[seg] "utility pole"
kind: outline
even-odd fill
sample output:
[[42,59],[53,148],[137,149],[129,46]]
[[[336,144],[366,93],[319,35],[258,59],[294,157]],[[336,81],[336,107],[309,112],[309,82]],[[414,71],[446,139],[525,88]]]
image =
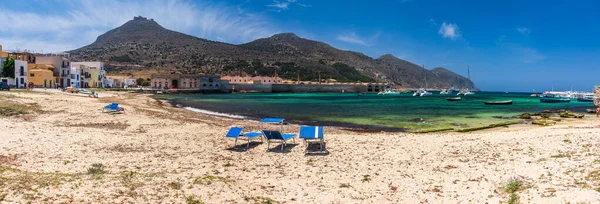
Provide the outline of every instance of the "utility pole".
[[318,76],[319,84],[321,84],[321,71],[318,71]]
[[300,74],[298,70],[297,77],[297,84],[300,84]]

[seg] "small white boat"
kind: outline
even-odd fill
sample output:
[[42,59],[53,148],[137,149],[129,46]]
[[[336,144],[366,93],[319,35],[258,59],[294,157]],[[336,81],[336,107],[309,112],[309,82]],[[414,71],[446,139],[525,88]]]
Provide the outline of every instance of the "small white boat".
[[446,95],[453,94],[453,89],[442,89],[440,92],[441,95]]
[[464,96],[473,94],[475,94],[467,89],[464,89],[460,91],[457,95],[464,95]]
[[425,90],[426,89],[421,88],[419,89],[413,93],[413,96],[427,96],[432,95],[432,93]]
[[379,95],[400,95],[400,92],[389,90],[384,90],[386,91],[382,91],[377,94]]

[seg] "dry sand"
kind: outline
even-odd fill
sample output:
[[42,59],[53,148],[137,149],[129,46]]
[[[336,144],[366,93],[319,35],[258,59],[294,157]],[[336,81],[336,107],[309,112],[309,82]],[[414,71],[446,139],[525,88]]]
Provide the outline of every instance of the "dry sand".
[[[523,203],[600,203],[600,120],[588,115],[586,119],[563,122],[551,127],[541,127],[526,125],[468,133],[359,133],[330,128],[325,129],[327,148],[331,154],[323,156],[308,156],[304,154],[306,146],[297,139],[298,145],[291,145],[281,153],[278,146],[272,145],[272,151],[266,153],[266,143],[253,142],[249,150],[244,150],[245,142],[239,142],[237,148],[232,149],[233,141],[223,136],[231,125],[243,126],[248,130],[258,130],[258,122],[223,118],[196,113],[164,104],[145,95],[121,93],[117,96],[96,99],[57,93],[19,92],[0,92],[0,102],[10,101],[38,107],[38,113],[22,116],[0,117],[0,201],[8,203],[44,202],[109,203],[183,203],[197,201],[209,203],[488,203],[507,203],[511,197],[505,188],[510,178],[517,178],[525,182],[514,194]],[[111,102],[119,102],[126,110],[125,114],[103,114],[100,108]],[[288,125],[285,132],[297,132],[298,126]]]

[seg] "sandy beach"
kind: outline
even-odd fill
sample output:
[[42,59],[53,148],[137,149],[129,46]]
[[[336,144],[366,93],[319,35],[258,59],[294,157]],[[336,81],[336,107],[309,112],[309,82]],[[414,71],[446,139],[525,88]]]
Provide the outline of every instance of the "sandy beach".
[[[46,91],[13,91],[0,93],[0,102],[6,106],[28,106],[24,114],[0,117],[0,203],[61,203],[65,202],[84,203],[223,203],[507,203],[516,196],[521,203],[600,203],[600,119],[588,114],[584,119],[565,119],[554,126],[517,125],[467,133],[363,133],[325,127],[328,155],[304,155],[305,145],[296,138],[297,145],[289,145],[282,153],[275,144],[268,153],[266,143],[254,142],[247,151],[245,140],[233,147],[234,141],[223,137],[231,125],[237,125],[251,131],[258,131],[258,122],[205,115],[175,107],[141,94],[125,93],[101,93],[101,98],[90,98]],[[101,107],[115,101],[125,108],[125,114],[102,114]],[[523,182],[513,193],[507,187],[512,178]],[[285,132],[298,132],[298,125],[285,126]]]

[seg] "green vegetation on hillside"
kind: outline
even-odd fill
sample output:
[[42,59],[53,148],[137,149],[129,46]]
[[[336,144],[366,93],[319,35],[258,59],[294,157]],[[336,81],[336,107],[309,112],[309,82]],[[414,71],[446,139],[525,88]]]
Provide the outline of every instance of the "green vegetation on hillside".
[[374,80],[367,76],[363,75],[355,69],[345,64],[341,63],[335,63],[333,66],[336,70],[339,73],[347,80],[339,79],[337,80],[340,81],[348,81],[353,82],[357,81],[364,82],[374,82]]
[[134,62],[134,60],[128,55],[123,55],[119,56],[113,56],[111,57],[111,61],[120,62]]

